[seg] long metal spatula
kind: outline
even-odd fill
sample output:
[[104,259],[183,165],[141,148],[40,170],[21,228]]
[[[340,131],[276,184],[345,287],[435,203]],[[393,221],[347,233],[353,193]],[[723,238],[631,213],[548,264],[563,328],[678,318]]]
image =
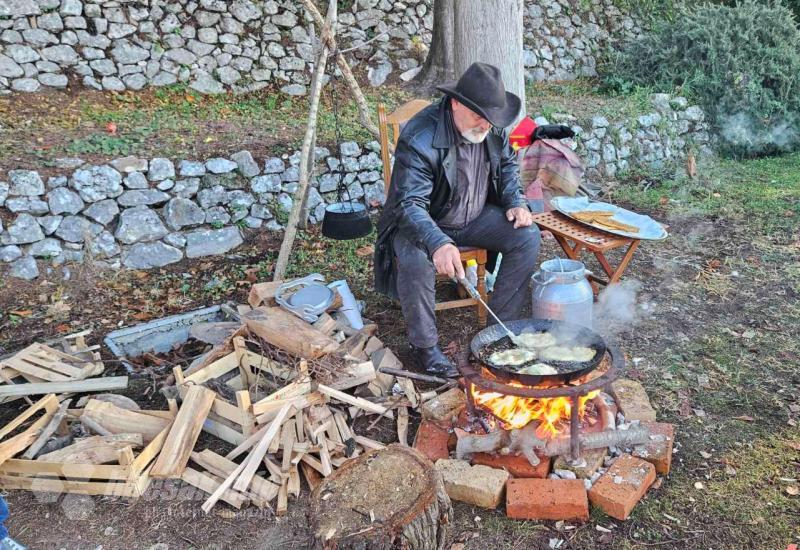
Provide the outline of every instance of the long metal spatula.
[[480,294],[474,286],[465,278],[460,278],[455,280],[464,287],[469,295],[480,302],[505,331],[512,342],[518,347],[525,347],[524,342],[521,341],[518,336],[511,331],[497,316],[482,298]]

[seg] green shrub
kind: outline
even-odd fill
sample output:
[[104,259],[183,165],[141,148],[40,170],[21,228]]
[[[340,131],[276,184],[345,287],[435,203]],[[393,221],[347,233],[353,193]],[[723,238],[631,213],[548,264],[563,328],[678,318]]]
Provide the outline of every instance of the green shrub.
[[732,6],[705,3],[679,6],[674,18],[654,23],[651,31],[638,40],[628,43],[616,54],[612,54],[603,70],[606,86],[622,90],[633,85],[649,86],[665,91],[678,91],[698,102],[704,109],[720,136],[722,153],[746,156],[757,156],[795,149],[800,145],[800,30],[790,9],[778,0],[742,0]]

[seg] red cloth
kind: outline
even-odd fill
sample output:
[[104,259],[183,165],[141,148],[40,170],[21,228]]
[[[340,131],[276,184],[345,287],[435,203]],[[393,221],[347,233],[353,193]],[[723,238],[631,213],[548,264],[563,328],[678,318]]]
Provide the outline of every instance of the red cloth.
[[512,130],[509,136],[509,141],[513,149],[516,151],[521,148],[528,147],[533,142],[532,137],[537,125],[530,117],[524,117],[513,131]]

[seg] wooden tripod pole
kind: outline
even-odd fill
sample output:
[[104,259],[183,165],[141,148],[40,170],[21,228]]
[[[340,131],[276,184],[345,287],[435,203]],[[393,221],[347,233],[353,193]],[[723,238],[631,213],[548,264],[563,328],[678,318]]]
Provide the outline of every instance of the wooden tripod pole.
[[317,118],[324,73],[329,52],[328,43],[335,34],[337,18],[337,0],[329,0],[325,21],[321,31],[322,46],[313,77],[312,81],[314,85],[311,92],[309,116],[301,153],[299,172],[299,183],[294,195],[293,205],[288,221],[275,268],[273,281],[278,281],[284,278],[289,259],[297,231],[297,227],[310,178],[310,170],[309,155],[313,155],[312,143],[316,134]]
[[[329,49],[336,52],[336,62],[341,72],[343,78],[347,84],[356,102],[359,112],[359,119],[362,124],[376,139],[380,139],[380,132],[378,128],[372,121],[370,114],[370,109],[365,97],[347,61],[342,53],[338,52],[336,42],[333,34],[326,35],[323,32],[321,37],[328,45]],[[324,24],[321,14],[311,0],[303,0],[303,3],[317,25],[322,28]],[[389,146],[393,153],[394,146],[390,141]]]

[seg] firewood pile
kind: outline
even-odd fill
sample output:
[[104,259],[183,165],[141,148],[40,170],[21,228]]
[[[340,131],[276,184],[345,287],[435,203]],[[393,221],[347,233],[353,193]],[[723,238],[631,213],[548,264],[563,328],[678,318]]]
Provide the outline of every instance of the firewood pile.
[[[136,497],[144,494],[151,479],[179,479],[209,494],[202,508],[207,513],[221,500],[238,509],[249,505],[273,508],[277,515],[286,514],[290,497],[299,497],[302,479],[311,490],[347,462],[395,441],[407,446],[409,411],[438,396],[436,391],[420,393],[411,379],[418,375],[405,371],[396,356],[375,336],[378,327],[369,323],[357,331],[325,313],[313,325],[274,304],[275,283],[254,284],[248,306],[238,306],[239,323],[226,338],[186,368],[173,367],[174,385],[168,411],[144,411],[128,398],[112,394],[83,398],[74,409],[67,394],[48,393],[0,431],[0,487]],[[356,432],[353,422],[364,417],[359,426],[389,418],[396,421],[397,438],[383,443]],[[228,453],[217,453],[198,442],[202,431],[228,443]]]

